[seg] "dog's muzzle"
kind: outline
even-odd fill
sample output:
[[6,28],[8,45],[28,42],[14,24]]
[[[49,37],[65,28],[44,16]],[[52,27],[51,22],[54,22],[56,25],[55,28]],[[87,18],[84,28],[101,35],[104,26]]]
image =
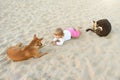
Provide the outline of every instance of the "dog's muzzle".
[[41,42],[38,46],[37,44],[38,48],[42,48],[43,46],[43,44]]

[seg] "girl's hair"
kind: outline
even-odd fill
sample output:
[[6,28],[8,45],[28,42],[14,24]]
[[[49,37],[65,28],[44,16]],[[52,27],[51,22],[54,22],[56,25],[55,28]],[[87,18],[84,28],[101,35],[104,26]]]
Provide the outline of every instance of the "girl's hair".
[[61,28],[57,28],[53,34],[55,35],[59,35],[64,36],[63,30]]

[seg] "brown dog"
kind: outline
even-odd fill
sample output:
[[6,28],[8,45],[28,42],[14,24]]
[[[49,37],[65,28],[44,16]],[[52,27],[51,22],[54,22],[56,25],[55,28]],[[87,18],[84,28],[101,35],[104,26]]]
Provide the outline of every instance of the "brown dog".
[[25,46],[21,46],[21,44],[20,44],[16,46],[9,47],[6,52],[7,52],[7,56],[12,60],[15,61],[19,61],[26,60],[33,57],[36,58],[38,58],[48,53],[43,53],[39,54],[39,48],[43,47],[42,46],[42,45],[41,41],[44,39],[42,38],[40,38],[40,39],[36,37],[36,36],[35,34],[32,41],[31,41],[29,45]]

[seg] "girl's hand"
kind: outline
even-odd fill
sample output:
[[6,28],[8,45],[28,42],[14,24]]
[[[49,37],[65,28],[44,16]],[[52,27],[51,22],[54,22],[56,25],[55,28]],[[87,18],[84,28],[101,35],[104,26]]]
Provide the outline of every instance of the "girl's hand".
[[56,45],[56,42],[54,41],[52,41],[51,44]]

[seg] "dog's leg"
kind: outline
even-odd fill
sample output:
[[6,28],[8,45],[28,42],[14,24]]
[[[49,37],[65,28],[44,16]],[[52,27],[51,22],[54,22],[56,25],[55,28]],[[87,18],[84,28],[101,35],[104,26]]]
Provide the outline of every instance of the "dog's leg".
[[93,24],[92,29],[95,30],[98,28],[96,27],[97,25],[96,21],[93,21]]
[[96,28],[97,24],[96,21],[93,21],[93,23],[92,28],[90,28],[86,29],[86,32],[90,31],[95,32],[96,32],[97,26]]
[[44,56],[45,55],[49,53],[46,52],[44,53],[40,53],[40,57]]
[[39,58],[49,53],[37,53],[32,57],[37,58]]

